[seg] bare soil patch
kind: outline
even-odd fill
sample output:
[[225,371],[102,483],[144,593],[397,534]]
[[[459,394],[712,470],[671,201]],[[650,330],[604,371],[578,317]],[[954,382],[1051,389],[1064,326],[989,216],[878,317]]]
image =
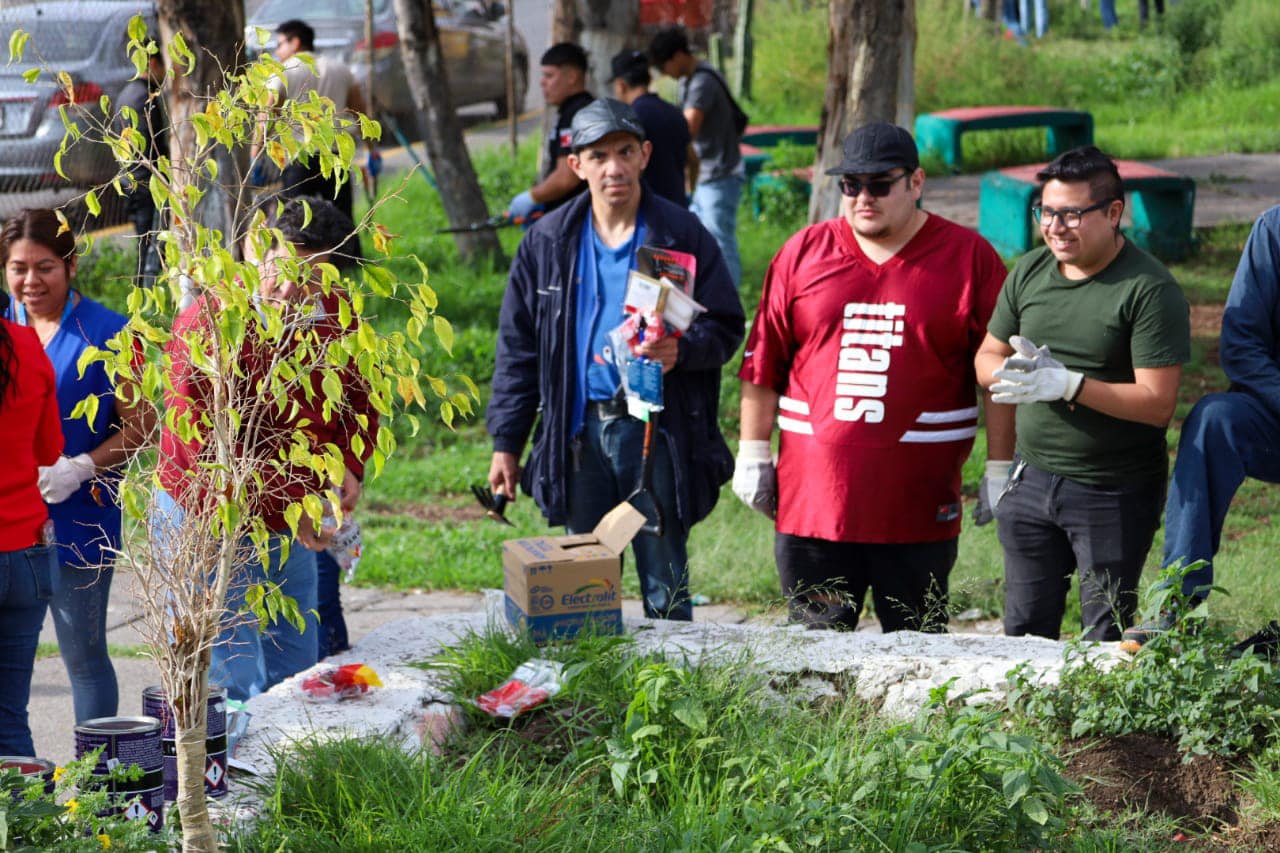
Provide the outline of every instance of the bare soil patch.
[[485,510],[476,504],[448,505],[403,502],[392,506],[366,509],[369,514],[384,516],[407,516],[430,523],[451,522],[468,522],[486,519]]

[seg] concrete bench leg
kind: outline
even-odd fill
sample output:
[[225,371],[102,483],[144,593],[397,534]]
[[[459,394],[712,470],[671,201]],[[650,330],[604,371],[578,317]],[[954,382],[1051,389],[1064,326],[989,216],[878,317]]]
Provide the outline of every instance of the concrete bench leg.
[[1132,192],[1131,200],[1132,227],[1129,234],[1136,244],[1166,261],[1179,261],[1188,256],[1192,248],[1195,191],[1194,184],[1182,188],[1148,189]]
[[1047,148],[1049,157],[1054,158],[1066,151],[1093,143],[1093,134],[1092,117],[1088,121],[1080,124],[1065,126],[1050,126],[1047,130]]
[[961,137],[962,133],[957,122],[925,114],[917,117],[915,125],[915,138],[922,157],[940,157],[948,169],[958,173],[962,164]]
[[1032,184],[1006,176],[998,172],[990,172],[983,176],[980,188],[979,217],[978,232],[987,239],[1000,254],[1006,256],[1022,255],[1033,246],[1033,223],[1030,210],[1037,188]]

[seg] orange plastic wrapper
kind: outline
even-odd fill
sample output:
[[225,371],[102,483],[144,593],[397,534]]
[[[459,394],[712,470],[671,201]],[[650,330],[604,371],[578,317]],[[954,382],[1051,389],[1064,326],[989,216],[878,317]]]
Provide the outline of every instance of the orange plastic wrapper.
[[376,672],[364,664],[350,664],[312,674],[303,680],[301,687],[308,701],[319,702],[334,702],[345,699],[355,698],[368,692],[370,688],[383,686]]

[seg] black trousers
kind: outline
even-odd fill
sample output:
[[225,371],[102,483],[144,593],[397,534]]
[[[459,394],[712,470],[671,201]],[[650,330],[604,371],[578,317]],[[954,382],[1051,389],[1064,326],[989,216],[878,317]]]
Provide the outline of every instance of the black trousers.
[[948,578],[957,558],[957,539],[934,542],[898,544],[849,543],[777,533],[775,540],[775,555],[783,593],[787,597],[790,620],[814,628],[856,629],[867,591],[871,591],[877,615],[884,631],[910,630],[945,633],[948,617]]
[[1027,465],[1005,491],[996,511],[999,538],[1004,554],[1006,588],[1004,624],[1007,636],[1034,635],[1058,639],[1073,574],[1079,573],[1084,638],[1095,641],[1117,641],[1137,610],[1137,589],[1142,569],[1160,521],[1165,491],[1165,480],[1115,486],[1088,485]]

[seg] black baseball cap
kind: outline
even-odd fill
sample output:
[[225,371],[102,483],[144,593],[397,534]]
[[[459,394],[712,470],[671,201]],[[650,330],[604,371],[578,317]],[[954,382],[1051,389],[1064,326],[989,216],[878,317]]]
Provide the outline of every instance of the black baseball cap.
[[680,52],[690,53],[688,37],[681,27],[671,27],[658,32],[652,39],[649,46],[648,53],[655,66],[660,66]]
[[609,83],[618,78],[627,78],[631,73],[644,72],[647,76],[649,69],[649,59],[645,53],[635,50],[625,50],[612,57],[611,62],[611,76],[604,82]]
[[619,100],[611,98],[601,98],[590,103],[575,114],[571,124],[571,147],[575,152],[613,133],[621,132],[630,133],[642,141],[646,138],[644,128],[632,107]]
[[588,71],[588,53],[580,46],[570,42],[561,42],[553,45],[545,51],[540,60],[540,66],[570,66],[578,68],[584,72]]
[[910,133],[897,125],[881,122],[863,126],[852,132],[842,144],[843,160],[837,167],[827,170],[825,174],[829,176],[840,176],[850,174],[878,174],[900,166],[912,171],[919,167],[918,149]]

